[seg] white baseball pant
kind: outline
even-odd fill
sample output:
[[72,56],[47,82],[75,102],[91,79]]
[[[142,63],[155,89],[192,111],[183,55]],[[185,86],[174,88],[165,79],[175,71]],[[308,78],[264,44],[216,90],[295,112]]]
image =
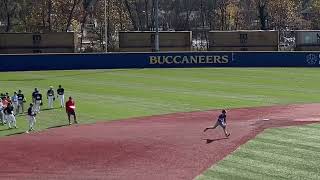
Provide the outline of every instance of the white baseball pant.
[[53,108],[54,96],[48,96],[48,108]]
[[59,99],[60,99],[60,103],[61,107],[65,107],[65,104],[64,95],[58,95]]
[[5,121],[5,116],[3,110],[1,110],[0,113],[0,119],[1,123],[3,123],[4,125]]
[[24,110],[24,102],[23,101],[19,101],[18,104],[17,112],[19,113],[20,111],[21,108],[23,114]]
[[39,107],[41,107],[40,103],[41,105],[41,100],[36,100],[34,106],[33,105],[33,110],[35,113],[39,113],[41,108]]
[[19,113],[18,110],[19,103],[17,102],[13,102],[14,113],[15,115]]
[[29,118],[27,118],[29,126],[29,130],[34,130],[34,126],[36,122],[36,120],[35,116],[32,116],[28,115],[27,117]]
[[13,114],[10,114],[6,115],[6,117],[9,128],[12,128],[13,125],[13,127],[17,127],[16,124],[16,119],[14,115]]

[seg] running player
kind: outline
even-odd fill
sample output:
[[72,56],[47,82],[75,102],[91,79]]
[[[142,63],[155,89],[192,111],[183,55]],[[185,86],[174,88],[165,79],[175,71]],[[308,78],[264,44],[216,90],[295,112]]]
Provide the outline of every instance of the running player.
[[60,105],[61,108],[65,107],[64,96],[64,87],[63,89],[61,85],[59,85],[59,88],[57,90],[57,98],[61,99],[60,100],[60,104],[61,106]]
[[220,114],[217,121],[214,126],[208,127],[204,129],[204,133],[205,132],[210,129],[214,129],[219,126],[221,126],[222,127],[226,137],[229,137],[230,135],[231,134],[227,132],[226,128],[227,124],[226,119],[226,110],[222,110],[222,114]]

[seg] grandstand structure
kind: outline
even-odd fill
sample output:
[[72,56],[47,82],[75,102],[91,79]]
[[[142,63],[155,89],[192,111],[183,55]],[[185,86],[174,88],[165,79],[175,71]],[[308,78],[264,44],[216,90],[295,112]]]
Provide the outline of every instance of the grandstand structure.
[[[0,33],[0,54],[22,54],[45,53],[73,53],[77,52],[77,42],[76,34],[72,32],[52,32],[48,33]],[[208,34],[208,47],[203,51],[213,51],[217,52],[222,51],[284,51],[279,47],[284,45],[280,43],[280,39],[286,39],[280,35],[285,34],[278,31],[270,30],[240,30],[236,31],[210,31]],[[155,41],[155,31],[119,31],[119,47],[114,52],[156,52]],[[194,51],[195,42],[193,42],[192,31],[160,31],[159,36],[159,47],[161,52],[189,52]],[[297,51],[320,51],[320,30],[298,30],[293,31],[294,37],[290,39],[294,42],[292,50]]]
[[16,54],[49,53],[75,53],[76,47],[76,42],[75,33],[71,32],[52,32],[48,33],[0,33],[0,54]]

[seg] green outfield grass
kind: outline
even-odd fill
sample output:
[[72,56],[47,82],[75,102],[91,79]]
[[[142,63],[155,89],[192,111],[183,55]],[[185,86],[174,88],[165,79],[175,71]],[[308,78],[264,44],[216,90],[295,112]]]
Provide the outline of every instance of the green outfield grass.
[[281,179],[295,180],[293,179],[320,180],[320,165],[319,167],[320,157],[319,151],[320,145],[320,133],[319,135],[320,128],[319,124],[298,127],[268,129],[266,131],[247,143],[213,167],[208,170],[202,175],[196,178],[196,180],[216,180],[220,179],[225,180],[234,180],[251,179],[253,180],[268,179],[272,180]]
[[[204,110],[220,108],[229,108],[280,104],[320,102],[320,83],[316,83],[320,77],[319,69],[284,68],[264,69],[239,69],[233,68],[227,69],[205,68],[203,69],[158,69],[112,70],[66,71],[18,72],[0,72],[0,92],[7,92],[11,94],[19,89],[23,90],[29,103],[32,91],[36,86],[44,95],[51,84],[56,88],[60,84],[66,89],[66,98],[71,95],[75,98],[80,123],[93,123],[99,121],[104,121],[176,112],[182,112]],[[60,109],[57,100],[54,104],[58,109],[42,111],[37,117],[38,121],[36,127],[39,130],[62,125],[67,123],[64,109]],[[26,131],[26,116],[18,116],[18,129],[8,131],[6,127],[0,126],[0,136],[13,134]],[[42,108],[48,107],[46,99]]]
[[[284,104],[320,102],[320,85],[318,81],[320,74],[318,69],[287,68],[257,69],[213,69],[157,69],[123,70],[60,71],[38,72],[12,72],[0,73],[0,92],[7,92],[11,94],[19,89],[23,90],[30,103],[31,93],[35,87],[39,88],[44,95],[50,85],[56,88],[60,83],[66,89],[66,98],[73,95],[77,104],[77,111],[80,123],[93,123],[99,121],[107,121],[135,117],[180,112],[195,111],[222,108],[230,108]],[[255,139],[244,145],[217,165],[211,168],[197,179],[276,179],[320,179],[319,174],[320,170],[318,164],[320,157],[319,153],[320,125],[307,125],[309,126],[278,129],[269,129]],[[60,109],[56,100],[54,110],[44,110],[37,117],[36,130],[42,130],[52,127],[58,127],[67,124],[66,116],[64,109]],[[25,115],[19,115],[18,120],[19,129],[9,130],[4,126],[0,126],[0,136],[11,135],[26,132],[27,124]],[[48,107],[46,99],[42,108]]]

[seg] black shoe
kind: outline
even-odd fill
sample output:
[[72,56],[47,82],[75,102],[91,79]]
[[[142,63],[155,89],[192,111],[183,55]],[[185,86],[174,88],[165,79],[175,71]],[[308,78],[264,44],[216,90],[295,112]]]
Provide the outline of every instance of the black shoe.
[[205,128],[203,132],[206,132],[208,129],[209,128]]
[[232,134],[229,133],[225,135],[227,136],[225,137],[228,137]]

